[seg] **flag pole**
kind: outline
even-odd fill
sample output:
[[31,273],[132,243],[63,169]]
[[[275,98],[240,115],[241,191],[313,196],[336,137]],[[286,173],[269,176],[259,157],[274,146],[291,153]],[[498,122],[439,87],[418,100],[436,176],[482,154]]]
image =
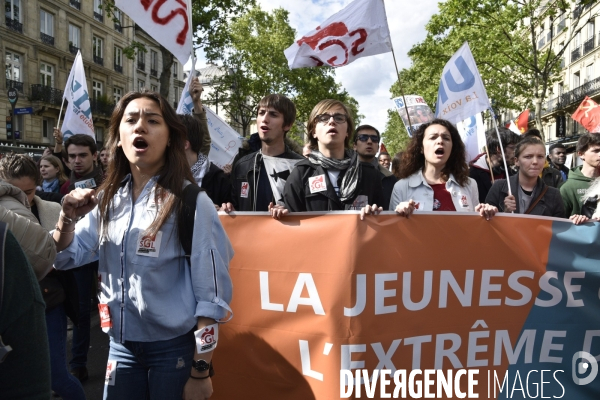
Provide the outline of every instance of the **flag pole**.
[[191,55],[192,63],[190,70],[190,75],[195,75],[195,63],[196,61],[195,56],[195,52],[193,40],[193,35],[192,14],[192,0],[188,0],[188,9],[189,7],[188,21],[190,32]]
[[[398,79],[398,83],[403,100],[408,122],[408,127],[407,131],[411,131],[412,127],[412,123],[411,122],[406,100],[400,77],[399,69],[398,68],[394,50],[393,43],[391,38],[391,34],[389,31],[389,26],[387,17],[387,13],[384,0],[381,0],[383,4],[384,15],[386,20],[386,24],[388,28],[388,36],[390,39],[390,45],[392,54],[397,75]],[[411,137],[413,132],[408,132]]]
[[[508,189],[508,193],[511,197],[513,195],[511,189],[509,179],[509,172],[506,158],[503,147],[502,142],[499,131],[497,122],[495,117],[495,113],[493,111],[490,106],[490,113],[491,113],[498,139],[499,145],[501,152],[504,164]],[[492,168],[491,163],[491,157],[490,160],[490,173]],[[487,144],[486,146],[486,152],[487,150]],[[489,152],[488,154],[488,159],[489,157]],[[492,180],[493,182],[493,178],[492,176]]]

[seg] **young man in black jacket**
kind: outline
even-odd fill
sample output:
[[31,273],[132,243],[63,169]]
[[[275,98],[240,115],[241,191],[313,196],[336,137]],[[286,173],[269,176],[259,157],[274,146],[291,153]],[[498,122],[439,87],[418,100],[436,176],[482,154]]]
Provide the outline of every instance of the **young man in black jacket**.
[[292,165],[299,160],[303,159],[302,155],[292,152],[285,144],[286,133],[291,129],[296,117],[296,109],[294,103],[285,96],[277,94],[272,94],[265,97],[259,102],[256,121],[261,145],[260,150],[251,153],[241,158],[234,164],[231,175],[232,186],[232,202],[223,204],[221,210],[226,212],[235,211],[267,211],[281,203],[281,195],[270,182],[269,175],[277,180],[285,181],[289,175],[291,167],[287,169],[280,169],[276,172],[268,170],[265,166],[264,156],[277,159],[285,164]]

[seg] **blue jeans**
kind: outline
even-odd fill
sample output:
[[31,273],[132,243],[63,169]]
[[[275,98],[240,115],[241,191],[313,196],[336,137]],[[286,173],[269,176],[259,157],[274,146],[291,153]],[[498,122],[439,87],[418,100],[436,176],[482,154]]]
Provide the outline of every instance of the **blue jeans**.
[[78,379],[71,375],[67,369],[66,352],[67,324],[67,320],[63,304],[62,304],[46,312],[46,321],[50,355],[51,369],[51,384],[52,390],[59,394],[65,400],[85,400],[85,393]]
[[108,360],[117,362],[113,386],[104,384],[104,400],[161,399],[169,399],[178,400],[182,398],[183,390],[191,371],[191,364],[195,349],[195,340],[193,330],[186,334],[169,340],[150,342],[133,342],[117,343],[111,338]]
[[69,362],[71,370],[78,367],[85,367],[87,363],[87,356],[90,344],[90,325],[91,303],[91,295],[92,282],[94,271],[94,266],[97,270],[97,261],[72,270],[77,283],[77,287],[79,300],[79,311],[78,315],[79,325],[73,327],[72,349],[71,347],[72,358]]

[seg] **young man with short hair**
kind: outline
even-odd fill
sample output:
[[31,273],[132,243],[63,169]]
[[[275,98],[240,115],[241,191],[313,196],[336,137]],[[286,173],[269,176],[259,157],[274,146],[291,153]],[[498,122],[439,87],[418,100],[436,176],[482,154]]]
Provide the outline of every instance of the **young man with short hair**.
[[67,194],[72,190],[76,188],[95,188],[99,187],[103,179],[103,173],[101,168],[95,165],[97,158],[97,146],[93,137],[83,134],[76,134],[69,137],[65,143],[65,147],[71,168],[71,172],[70,179],[61,186],[61,194]]
[[563,183],[567,181],[569,173],[569,168],[565,165],[566,159],[566,150],[565,146],[561,143],[552,144],[549,148],[549,152],[548,159],[550,166],[559,171],[563,179]]
[[[271,159],[280,159],[282,165],[291,165],[305,157],[290,150],[285,142],[286,135],[293,125],[296,115],[296,108],[293,102],[283,95],[277,94],[272,94],[265,97],[259,102],[256,121],[262,148],[239,159],[232,168],[231,178],[233,186],[232,203],[223,204],[222,210],[227,212],[236,210],[241,211],[268,211],[282,201],[281,195],[285,181],[289,175],[292,167],[280,169],[276,171],[267,170],[264,160],[265,156]],[[273,187],[269,179],[269,175],[278,181],[277,187]]]
[[391,156],[386,152],[382,152],[379,156],[379,157],[378,161],[381,166],[389,170],[391,163]]
[[578,139],[576,150],[578,155],[583,162],[583,165],[572,169],[566,182],[561,186],[560,191],[565,207],[565,214],[569,216],[577,214],[581,214],[582,202],[582,198],[593,180],[600,175],[600,134],[592,133],[585,133]]
[[384,167],[375,157],[375,156],[379,148],[380,139],[381,140],[379,131],[371,125],[362,125],[355,129],[354,140],[354,144],[353,149],[357,152],[359,161],[369,163],[376,167],[380,174],[383,192],[383,196],[384,200],[380,206],[386,211],[389,207],[389,203],[393,189],[397,179],[388,168]]

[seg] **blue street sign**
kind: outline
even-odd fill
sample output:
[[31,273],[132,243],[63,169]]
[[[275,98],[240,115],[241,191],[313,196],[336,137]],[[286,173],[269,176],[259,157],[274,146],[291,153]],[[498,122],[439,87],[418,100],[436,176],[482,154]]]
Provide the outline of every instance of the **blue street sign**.
[[33,114],[33,109],[32,107],[28,107],[26,108],[15,108],[14,111],[14,115]]

